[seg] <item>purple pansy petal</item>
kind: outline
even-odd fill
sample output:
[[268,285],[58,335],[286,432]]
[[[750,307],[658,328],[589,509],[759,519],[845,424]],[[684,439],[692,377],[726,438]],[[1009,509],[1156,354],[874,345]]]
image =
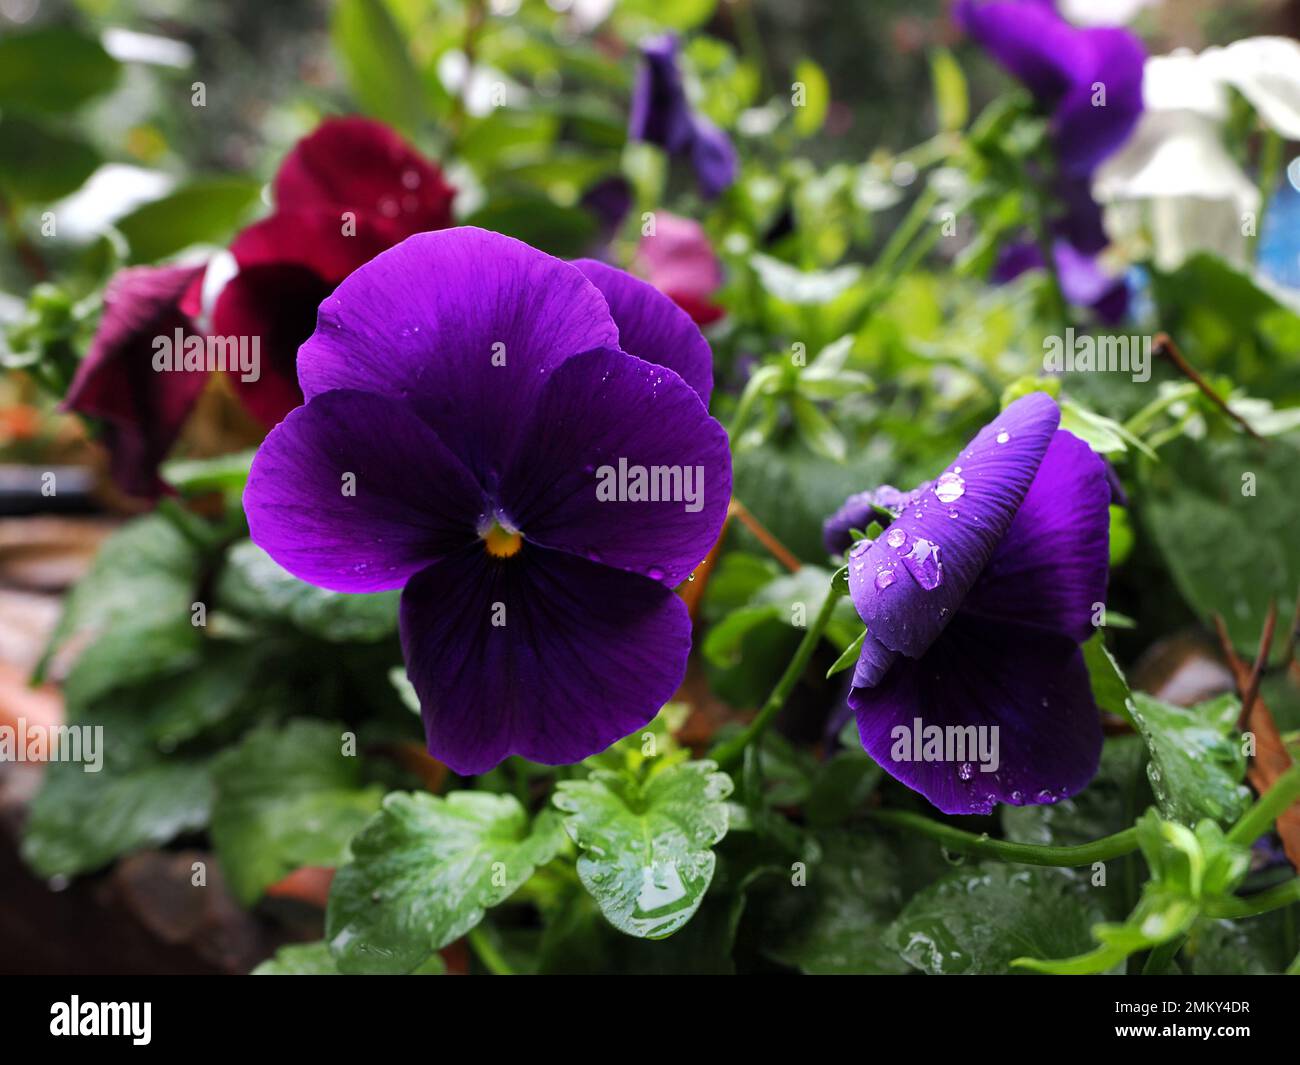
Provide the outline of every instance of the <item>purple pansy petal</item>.
[[619,333],[619,348],[639,358],[671,369],[690,385],[707,406],[713,381],[712,352],[698,327],[686,312],[652,285],[623,271],[591,259],[583,259],[573,263],[604,296]]
[[1028,490],[1059,423],[1060,411],[1049,395],[1034,392],[1015,401],[979,433],[913,505],[908,506],[877,541],[861,541],[849,558],[849,585],[855,607],[874,638],[888,648],[914,658],[921,656],[950,622],[1010,526]]
[[1072,176],[1060,176],[1053,184],[1053,192],[1062,209],[1061,214],[1052,220],[1052,229],[1057,236],[1067,241],[1082,254],[1094,255],[1106,248],[1110,241],[1104,227],[1103,214],[1101,208],[1092,197],[1090,175]]
[[1087,59],[1078,45],[1079,31],[1059,16],[1050,4],[1015,2],[983,2],[979,0],[960,0],[953,12],[956,20],[998,63],[1049,107],[1054,106],[1086,70]]
[[[672,586],[685,579],[716,542],[730,500],[731,466],[726,432],[706,411],[696,393],[674,373],[615,350],[575,356],[554,372],[539,397],[530,435],[525,438],[515,461],[503,474],[498,498],[507,519],[531,542],[577,554],[619,569],[630,569]],[[669,499],[656,502],[636,497],[637,466],[650,478],[653,467],[668,468]]]
[[690,617],[683,601],[660,583],[527,543],[515,557],[498,561],[476,546],[432,566],[413,577],[401,597],[400,630],[409,676],[420,697],[429,752],[463,775],[485,772],[513,753],[544,764],[572,763],[599,751],[648,722],[672,696],[682,680],[690,646]]
[[266,438],[253,463],[244,497],[251,538],[291,574],[318,586],[341,592],[367,592],[396,588],[437,558],[477,541],[477,523],[486,506],[480,486],[429,427],[399,400],[366,393],[342,390],[320,394],[288,415]]
[[914,504],[931,482],[926,482],[911,491],[904,492],[889,485],[883,485],[871,491],[856,493],[848,497],[843,505],[823,523],[823,541],[827,551],[833,555],[840,555],[851,546],[853,539],[851,534],[854,529],[865,531],[872,522],[877,520],[877,506],[897,512],[910,503]]
[[711,121],[701,115],[693,119],[694,135],[691,146],[691,158],[702,195],[709,200],[715,198],[735,182],[738,171],[738,161],[735,149],[729,137]]
[[1010,527],[962,608],[980,616],[1035,626],[1082,643],[1094,633],[1092,618],[1098,604],[1104,603],[1109,562],[1109,506],[1111,491],[1104,462],[1087,444],[1067,431],[1057,430],[1032,485]]
[[[1053,244],[1053,253],[1063,295],[1072,304],[1091,308],[1103,323],[1113,325],[1121,321],[1127,312],[1129,299],[1127,281],[1123,275],[1113,276],[1104,272],[1094,257],[1084,254],[1062,239]],[[1014,242],[1001,247],[991,274],[992,280],[1006,284],[1027,271],[1042,268],[1045,260],[1037,245],[1030,242]]]
[[[1086,175],[1127,141],[1143,109],[1142,81],[1146,56],[1140,40],[1127,30],[1109,26],[1079,31],[1079,49],[1092,57],[1090,68],[1072,87],[1057,109],[1054,118],[1058,157],[1064,170],[1075,175]],[[1105,91],[1104,106],[1099,105],[1099,87]]]
[[852,688],[870,688],[880,683],[898,657],[898,653],[887,648],[872,637],[869,631],[865,636],[858,660],[855,666],[852,681]]
[[[1038,629],[965,616],[958,617],[920,661],[898,659],[881,684],[871,689],[853,688],[850,697],[864,747],[886,771],[948,814],[987,814],[997,802],[1018,805],[1052,803],[1081,791],[1096,773],[1102,742],[1100,723],[1082,656],[1073,641]],[[954,759],[904,761],[894,757],[900,725],[914,735],[918,718],[924,727],[971,726],[985,729],[986,744],[997,735],[997,771],[982,772],[979,751]]]
[[[955,9],[956,21],[1011,74],[1022,82],[1052,116],[1053,133],[1061,166],[1070,175],[1086,175],[1127,140],[1142,110],[1142,80],[1146,53],[1139,39],[1127,30],[1108,27],[1084,29],[1073,26],[1057,13],[1052,4],[1033,0],[990,2],[960,0]],[[1098,88],[1105,88],[1104,106],[1098,102]]]
[[1108,324],[1116,324],[1123,318],[1128,306],[1128,286],[1124,275],[1113,276],[1103,271],[1094,257],[1080,253],[1066,241],[1058,240],[1052,245],[1063,296],[1074,305],[1091,307],[1101,320]]
[[574,267],[510,237],[467,227],[414,235],[353,272],[321,305],[316,331],[299,349],[298,376],[306,398],[334,389],[350,388],[404,398],[435,428],[442,441],[490,488],[528,427],[546,376],[573,354],[618,345],[618,333],[602,294]]
[[666,34],[651,38],[641,45],[642,64],[638,72],[629,117],[628,139],[653,143],[675,154],[689,147],[694,131],[677,57],[677,40],[674,35]]

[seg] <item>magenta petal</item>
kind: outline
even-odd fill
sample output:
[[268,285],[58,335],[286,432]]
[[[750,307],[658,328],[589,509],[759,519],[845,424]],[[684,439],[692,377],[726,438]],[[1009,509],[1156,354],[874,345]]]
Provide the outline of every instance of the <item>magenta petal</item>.
[[[881,684],[871,689],[854,688],[849,695],[864,747],[885,770],[948,814],[987,814],[997,802],[1018,805],[1053,803],[1081,791],[1096,773],[1102,742],[1100,722],[1081,653],[1071,640],[1031,627],[997,623],[964,615],[954,622],[918,662],[899,658]],[[925,727],[976,726],[988,745],[996,736],[997,768],[984,773],[978,749],[959,752],[951,745],[942,750],[940,760],[909,760],[917,752],[910,742],[900,750],[898,744],[919,733],[923,739]]]
[[1109,558],[1109,506],[1111,491],[1104,462],[1087,444],[1067,431],[1056,431],[1034,481],[1011,526],[963,606],[963,610],[986,617],[1040,627],[1082,644],[1094,633],[1093,614],[1105,600]]
[[568,764],[594,754],[647,723],[673,695],[683,678],[690,645],[690,621],[684,602],[660,583],[526,543],[517,556],[496,560],[476,546],[425,569],[410,580],[401,598],[400,627],[408,674],[420,697],[429,752],[464,776],[488,771],[512,753],[544,764]]
[[[672,586],[686,578],[716,542],[731,498],[731,463],[726,432],[707,412],[696,393],[675,373],[616,351],[592,352],[570,359],[552,374],[539,399],[531,430],[500,483],[500,503],[510,521],[531,542],[577,554],[619,569],[630,569]],[[664,488],[658,500],[636,497],[637,468]]]
[[316,331],[299,350],[298,374],[306,398],[332,389],[351,388],[406,399],[450,447],[489,488],[531,424],[536,403],[547,376],[573,354],[617,345],[618,333],[602,294],[574,267],[508,237],[471,227],[416,234],[354,271],[321,305]]
[[311,584],[341,592],[367,592],[396,588],[434,560],[477,541],[477,524],[487,508],[479,485],[429,427],[397,399],[343,390],[321,394],[292,412],[266,438],[254,460],[244,498],[251,537],[285,569]]
[[1008,530],[1032,482],[1059,423],[1060,411],[1049,395],[1034,392],[1015,401],[973,439],[948,468],[910,504],[878,539],[859,543],[849,561],[849,585],[855,607],[874,638],[888,648],[914,658],[920,657],[950,622]]
[[695,390],[705,404],[709,402],[713,381],[712,351],[692,318],[668,297],[652,285],[623,271],[591,259],[583,259],[573,264],[602,292],[619,332],[619,347],[629,354],[673,370]]

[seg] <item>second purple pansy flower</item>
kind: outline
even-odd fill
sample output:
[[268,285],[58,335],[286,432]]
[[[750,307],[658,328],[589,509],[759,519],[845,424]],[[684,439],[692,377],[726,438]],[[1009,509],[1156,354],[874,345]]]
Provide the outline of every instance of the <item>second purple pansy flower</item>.
[[[1096,605],[1104,602],[1107,577],[1110,490],[1104,463],[1082,440],[1058,428],[1061,413],[1049,395],[1035,392],[1014,402],[972,440],[937,479],[911,493],[888,492],[870,500],[859,497],[828,523],[828,542],[842,542],[842,523],[864,520],[856,511],[871,501],[899,512],[878,539],[855,544],[849,559],[849,591],[867,630],[849,696],[864,747],[887,771],[947,813],[988,813],[997,802],[1019,805],[1055,802],[1084,788],[1097,769],[1103,735],[1080,645],[1092,635]],[[968,746],[965,758],[930,757],[929,738],[959,735]]]
[[[430,752],[463,775],[486,771],[513,753],[547,764],[571,763],[598,751],[649,721],[678,688],[690,646],[690,619],[674,588],[707,553],[719,533],[730,497],[731,469],[726,433],[706,410],[712,379],[710,348],[688,316],[647,283],[595,262],[565,263],[502,235],[464,228],[413,236],[356,271],[322,304],[316,331],[300,350],[297,369],[305,400],[267,438],[254,461],[245,498],[252,538],[285,568],[309,583],[347,593],[401,588],[400,633],[409,676],[419,694]],[[636,488],[638,470],[652,471],[651,483],[686,486],[686,495]]]

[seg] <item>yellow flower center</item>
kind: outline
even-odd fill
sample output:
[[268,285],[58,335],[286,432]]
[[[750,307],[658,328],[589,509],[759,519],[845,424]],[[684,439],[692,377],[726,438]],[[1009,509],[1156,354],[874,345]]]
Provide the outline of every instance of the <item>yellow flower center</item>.
[[481,535],[488,554],[498,558],[508,558],[518,553],[522,546],[523,538],[519,532],[507,529],[498,523],[494,522],[491,527]]

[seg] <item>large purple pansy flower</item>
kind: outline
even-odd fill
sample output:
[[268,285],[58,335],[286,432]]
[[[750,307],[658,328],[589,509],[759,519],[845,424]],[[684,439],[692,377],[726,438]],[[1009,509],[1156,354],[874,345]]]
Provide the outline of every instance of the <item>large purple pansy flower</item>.
[[413,236],[354,272],[321,305],[317,329],[298,354],[299,380],[306,400],[269,435],[256,456],[244,498],[252,537],[286,569],[312,584],[349,593],[401,588],[400,633],[409,675],[421,699],[429,751],[462,774],[483,772],[513,753],[548,764],[573,763],[645,724],[674,693],[683,676],[690,643],[690,617],[673,589],[707,553],[719,533],[730,497],[731,467],[726,434],[705,408],[712,383],[710,348],[688,316],[649,284],[596,262],[565,263],[500,234],[464,227]]
[[[864,747],[887,771],[947,813],[987,813],[998,802],[1018,805],[1056,802],[1081,790],[1096,772],[1103,736],[1080,646],[1091,634],[1095,604],[1104,601],[1107,575],[1109,486],[1104,463],[1082,440],[1059,428],[1060,411],[1048,395],[1036,392],[1014,402],[977,435],[939,477],[918,492],[877,539],[858,543],[849,554],[849,583],[854,605],[868,629],[849,695]],[[955,746],[944,746],[934,758],[921,745],[934,728],[967,744],[965,758],[950,758]],[[982,759],[975,744],[996,742],[996,757]],[[919,746],[898,743],[914,735]]]
[[736,180],[738,165],[734,147],[725,133],[705,117],[694,112],[687,99],[678,58],[678,40],[673,34],[665,34],[648,39],[641,48],[643,62],[636,81],[629,118],[629,138],[659,145],[671,154],[690,157],[702,194],[709,198],[716,197]]

